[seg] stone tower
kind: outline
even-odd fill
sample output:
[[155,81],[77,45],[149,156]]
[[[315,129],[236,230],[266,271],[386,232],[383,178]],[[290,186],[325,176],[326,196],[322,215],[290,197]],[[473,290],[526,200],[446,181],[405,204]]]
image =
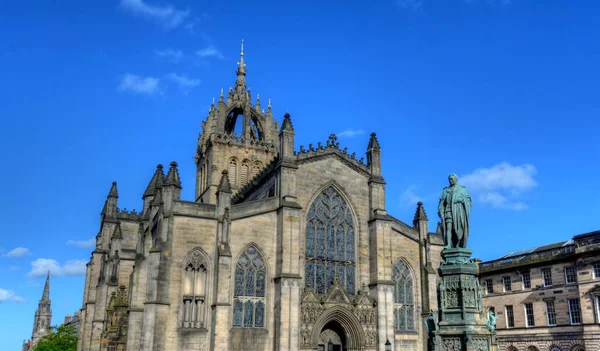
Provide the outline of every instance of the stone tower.
[[197,166],[196,183],[196,201],[204,203],[215,203],[217,188],[221,177],[222,171],[227,170],[232,190],[234,195],[262,170],[264,166],[273,160],[279,150],[278,131],[278,126],[273,117],[270,100],[266,112],[261,109],[259,94],[253,104],[250,90],[245,83],[246,69],[242,40],[242,45],[238,67],[236,71],[237,77],[234,88],[230,87],[226,101],[222,88],[219,100],[215,107],[214,99],[206,119],[202,124],[202,130],[199,136],[195,160]]
[[48,272],[42,297],[39,302],[38,307],[35,314],[34,322],[32,334],[32,348],[36,345],[43,336],[50,333],[52,312],[51,309],[51,302],[49,298],[50,272]]

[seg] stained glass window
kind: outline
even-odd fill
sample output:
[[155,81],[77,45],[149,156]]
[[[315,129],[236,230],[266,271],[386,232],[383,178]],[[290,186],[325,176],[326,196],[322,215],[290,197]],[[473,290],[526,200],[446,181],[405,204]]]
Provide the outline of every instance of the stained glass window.
[[239,258],[236,267],[234,289],[233,318],[233,326],[247,328],[260,328],[264,327],[265,313],[266,273],[266,268],[263,259],[258,251],[254,246],[250,246]]
[[306,240],[305,287],[314,289],[319,294],[324,294],[337,279],[346,289],[349,294],[354,295],[355,291],[355,245],[354,241],[355,233],[353,218],[351,211],[347,203],[333,187],[330,186],[317,196],[308,211],[306,230]]
[[407,265],[402,261],[400,261],[394,265],[392,273],[392,278],[394,285],[394,327],[397,332],[410,331],[415,331],[414,315],[413,278]]

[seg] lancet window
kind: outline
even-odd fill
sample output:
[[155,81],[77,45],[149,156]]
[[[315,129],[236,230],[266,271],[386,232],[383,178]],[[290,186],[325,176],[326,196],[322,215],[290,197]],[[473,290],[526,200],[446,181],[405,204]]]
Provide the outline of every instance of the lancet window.
[[180,325],[185,328],[204,328],[206,320],[206,307],[207,303],[206,299],[208,270],[208,262],[203,253],[200,249],[195,249],[188,254],[183,263],[183,296],[182,300],[183,308]]
[[237,179],[237,161],[235,158],[231,158],[229,161],[228,174],[230,183],[233,184],[238,184],[236,183]]
[[263,258],[254,246],[249,246],[240,257],[236,265],[234,291],[233,314],[233,326],[245,328],[263,328],[265,321],[265,309],[266,301],[265,297],[266,287],[266,267]]
[[248,183],[249,177],[249,171],[250,169],[248,160],[244,160],[242,163],[240,171],[240,184],[242,187],[246,185]]
[[253,166],[252,173],[252,178],[256,177],[262,168],[262,166],[261,162],[257,161],[255,161]]
[[319,294],[324,294],[336,279],[344,286],[349,294],[355,294],[355,233],[353,217],[346,200],[330,185],[315,199],[308,212],[306,230],[306,239],[305,284],[306,288],[313,288]]
[[402,261],[400,261],[394,265],[392,272],[392,278],[394,285],[394,327],[397,332],[410,331],[415,331],[414,312],[413,278],[407,265]]

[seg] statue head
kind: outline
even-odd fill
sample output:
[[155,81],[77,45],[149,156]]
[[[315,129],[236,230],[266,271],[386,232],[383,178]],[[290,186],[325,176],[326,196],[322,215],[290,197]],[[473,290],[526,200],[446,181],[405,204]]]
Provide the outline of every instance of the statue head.
[[455,174],[450,174],[448,177],[449,182],[451,186],[453,186],[457,184],[458,180],[458,176]]

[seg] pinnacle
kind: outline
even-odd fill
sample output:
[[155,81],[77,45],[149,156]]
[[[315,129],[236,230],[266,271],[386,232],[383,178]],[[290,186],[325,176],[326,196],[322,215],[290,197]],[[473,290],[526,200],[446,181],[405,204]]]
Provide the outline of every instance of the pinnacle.
[[159,163],[155,172],[148,185],[148,186],[143,195],[143,199],[144,198],[148,196],[154,196],[156,193],[156,189],[159,178],[162,186],[162,180],[164,177],[163,166]]
[[45,302],[49,303],[50,302],[49,297],[50,276],[50,271],[48,271],[47,279],[46,280],[42,298],[40,301],[41,302]]
[[171,168],[170,168],[166,177],[165,185],[168,186],[168,185],[172,185],[176,187],[182,189],[179,174],[177,168],[178,164],[174,161],[170,163]]
[[285,113],[284,118],[281,129],[283,131],[292,131],[293,133],[294,129],[291,121],[291,117],[289,113]]
[[117,183],[113,181],[112,184],[111,188],[107,197],[111,197],[118,198]]
[[419,221],[427,221],[428,219],[424,209],[423,204],[420,200],[417,205],[417,207],[414,218],[413,223],[414,227],[415,225],[415,228]]
[[368,147],[369,150],[373,149],[374,150],[380,150],[380,146],[375,132],[372,132],[370,136]]
[[221,179],[219,185],[217,189],[218,192],[230,193],[232,192],[228,176],[228,172],[227,170],[223,170]]

